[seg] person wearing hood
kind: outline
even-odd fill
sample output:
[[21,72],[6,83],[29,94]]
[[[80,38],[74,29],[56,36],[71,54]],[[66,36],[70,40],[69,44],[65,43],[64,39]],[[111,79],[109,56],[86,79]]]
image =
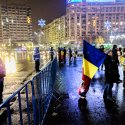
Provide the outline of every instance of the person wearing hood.
[[115,63],[114,67],[115,71],[115,76],[117,85],[118,84],[122,82],[122,80],[120,78],[119,70],[118,67],[120,63],[119,63],[117,49],[117,45],[113,45],[112,54],[112,58],[114,59]]
[[34,53],[35,66],[36,73],[37,72],[41,71],[39,70],[40,62],[40,56],[39,47],[36,47]]

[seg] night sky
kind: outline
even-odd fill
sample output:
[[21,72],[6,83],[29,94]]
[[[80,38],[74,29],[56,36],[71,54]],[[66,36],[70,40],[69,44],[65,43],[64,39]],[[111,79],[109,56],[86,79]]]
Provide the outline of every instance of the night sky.
[[[66,0],[7,0],[8,5],[10,3],[28,4],[26,5],[29,5],[32,9],[33,25],[33,29],[35,30],[40,26],[36,26],[38,25],[38,19],[42,19],[41,18],[45,20],[46,20],[46,24],[50,23],[53,20],[65,14],[66,4]],[[0,0],[0,3],[4,3],[7,1],[5,0]]]

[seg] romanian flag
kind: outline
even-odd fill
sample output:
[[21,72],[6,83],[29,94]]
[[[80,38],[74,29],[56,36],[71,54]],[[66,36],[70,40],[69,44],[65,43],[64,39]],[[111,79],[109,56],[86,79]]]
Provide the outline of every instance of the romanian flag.
[[104,61],[106,57],[107,57],[105,53],[101,52],[100,50],[95,48],[95,47],[91,45],[87,42],[84,40],[83,43],[83,56],[84,54],[83,61],[82,69],[83,69],[82,79],[84,82],[84,91],[86,92],[88,91],[91,80],[97,71],[100,66]]

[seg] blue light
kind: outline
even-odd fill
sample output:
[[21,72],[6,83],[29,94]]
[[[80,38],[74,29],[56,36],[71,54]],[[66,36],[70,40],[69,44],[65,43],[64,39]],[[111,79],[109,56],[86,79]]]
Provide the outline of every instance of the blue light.
[[69,3],[82,2],[112,2],[121,1],[125,1],[125,0],[67,0],[68,5]]
[[125,0],[116,0],[116,2],[125,2]]
[[67,3],[71,3],[78,2],[83,2],[83,0],[67,0]]
[[86,0],[86,2],[115,2],[117,0]]

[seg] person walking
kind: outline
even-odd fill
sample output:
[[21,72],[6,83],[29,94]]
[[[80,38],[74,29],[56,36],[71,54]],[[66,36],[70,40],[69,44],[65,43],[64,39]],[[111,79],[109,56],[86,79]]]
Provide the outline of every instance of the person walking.
[[59,67],[61,63],[61,49],[62,48],[58,47],[58,57]]
[[114,81],[118,84],[122,82],[122,80],[120,80],[119,69],[118,70],[119,62],[117,50],[117,45],[113,45],[112,53],[112,57],[115,62],[114,69],[115,73],[115,77],[116,81]]
[[61,64],[64,64],[64,48],[61,47]]
[[105,68],[105,87],[103,95],[104,101],[108,101],[106,100],[111,101],[113,102],[114,100],[112,97],[112,93],[113,83],[117,82],[116,81],[115,78],[115,74],[116,70],[114,69],[115,65],[115,61],[113,57],[113,53],[112,50],[109,50],[109,51],[105,53],[108,55],[104,62]]
[[41,71],[39,70],[40,62],[40,56],[39,47],[36,47],[34,53],[35,66],[36,73],[37,72]]
[[0,105],[3,101],[3,94],[2,96],[4,85],[4,78],[6,75],[6,71],[5,66],[1,58],[0,59]]
[[63,50],[64,52],[64,65],[66,62],[66,50],[65,46]]
[[50,52],[51,61],[53,61],[54,52],[53,47],[51,47]]
[[71,63],[72,59],[72,51],[70,47],[69,49],[69,63]]
[[76,47],[74,50],[74,55],[73,53],[74,59],[74,64],[76,64],[77,54],[78,53]]

